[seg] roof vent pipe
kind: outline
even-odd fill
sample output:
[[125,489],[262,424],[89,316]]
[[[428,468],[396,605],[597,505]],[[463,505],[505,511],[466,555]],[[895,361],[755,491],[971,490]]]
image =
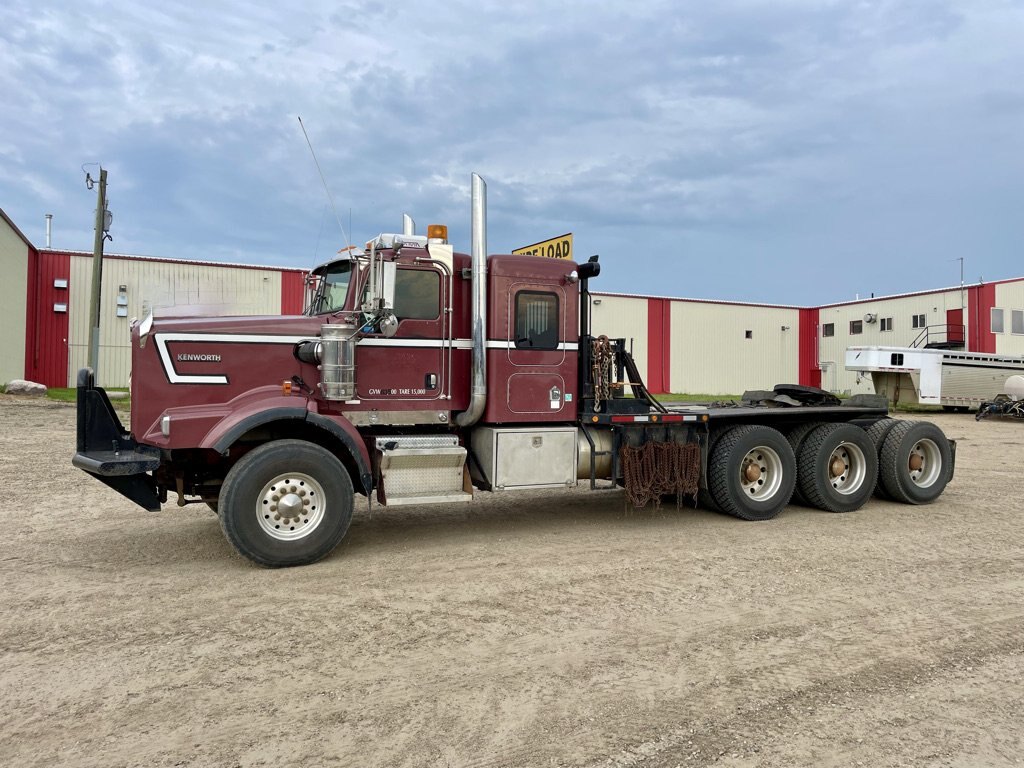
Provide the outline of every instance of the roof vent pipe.
[[486,183],[478,174],[472,173],[471,219],[471,241],[472,349],[471,376],[471,399],[468,409],[456,416],[456,424],[467,428],[477,422],[483,414],[486,401],[486,348],[485,323],[487,312],[487,302]]
[[45,216],[45,247],[50,250],[51,247],[52,223],[53,214],[47,213]]
[[403,212],[403,236],[415,236],[416,232],[415,221],[409,214]]

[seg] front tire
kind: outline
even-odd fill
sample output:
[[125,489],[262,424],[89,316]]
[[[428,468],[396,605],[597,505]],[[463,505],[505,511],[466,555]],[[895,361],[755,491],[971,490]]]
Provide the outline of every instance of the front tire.
[[773,518],[787,505],[793,493],[796,479],[796,468],[794,455],[788,440],[776,429],[755,425],[745,425],[732,428],[725,432],[712,450],[708,470],[708,481],[710,494],[721,511],[748,521],[761,521]]
[[337,457],[321,446],[301,440],[288,439],[271,442],[254,449],[241,458],[226,475],[218,501],[222,531],[238,553],[258,564],[268,567],[285,567],[312,563],[328,555],[345,536],[351,521],[354,500],[352,483],[347,471]]

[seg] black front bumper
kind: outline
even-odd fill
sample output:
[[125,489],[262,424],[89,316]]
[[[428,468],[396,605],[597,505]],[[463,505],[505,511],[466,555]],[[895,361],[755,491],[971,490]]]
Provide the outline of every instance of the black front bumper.
[[77,389],[77,451],[72,460],[73,465],[92,475],[148,511],[159,511],[161,504],[160,492],[150,472],[155,471],[160,465],[160,450],[149,446],[139,445],[123,427],[104,390],[96,386],[93,369],[83,368],[78,372]]

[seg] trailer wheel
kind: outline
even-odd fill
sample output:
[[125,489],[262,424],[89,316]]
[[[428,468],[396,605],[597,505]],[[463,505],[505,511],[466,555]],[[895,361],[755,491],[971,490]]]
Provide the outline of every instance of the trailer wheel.
[[[809,433],[826,422],[809,422],[798,425],[787,432],[786,435],[787,439],[790,444],[795,456],[799,456],[800,447]],[[810,504],[800,491],[799,476],[795,486],[792,500],[804,506],[809,506]]]
[[949,480],[952,468],[952,460],[949,442],[941,430],[930,422],[912,422],[904,421],[895,426],[884,440],[880,454],[880,479],[882,487],[891,498],[904,503],[917,504],[929,503],[940,496]]
[[218,501],[222,529],[229,542],[241,555],[263,566],[282,567],[312,563],[328,555],[343,538],[351,521],[353,506],[353,487],[347,471],[338,459],[323,447],[302,440],[286,439],[267,443],[246,454],[234,465],[225,478]]
[[759,521],[773,518],[786,506],[792,495],[796,479],[794,454],[786,438],[777,430],[764,426],[744,425],[731,428],[719,439],[711,453],[708,470],[709,492],[721,511],[745,520]]
[[[877,421],[865,430],[866,434],[872,441],[874,445],[876,454],[880,459],[882,444],[889,433],[899,422],[898,420],[886,417]],[[892,498],[885,491],[882,485],[879,471],[879,476],[876,480],[874,491],[874,495],[879,498],[886,499]]]
[[864,430],[857,425],[842,423],[830,423],[818,427],[807,436],[798,453],[798,484],[802,494],[811,506],[833,512],[848,512],[859,508],[872,496],[878,475],[878,460],[873,443]]

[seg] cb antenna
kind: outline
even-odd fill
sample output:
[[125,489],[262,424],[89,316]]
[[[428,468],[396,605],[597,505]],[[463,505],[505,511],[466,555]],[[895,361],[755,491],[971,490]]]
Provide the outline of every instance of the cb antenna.
[[339,216],[330,191],[316,156],[307,132],[302,121],[301,116],[298,116],[298,121],[305,137],[315,164],[321,179],[335,217],[342,234],[346,241],[346,244],[350,249],[351,243]]

